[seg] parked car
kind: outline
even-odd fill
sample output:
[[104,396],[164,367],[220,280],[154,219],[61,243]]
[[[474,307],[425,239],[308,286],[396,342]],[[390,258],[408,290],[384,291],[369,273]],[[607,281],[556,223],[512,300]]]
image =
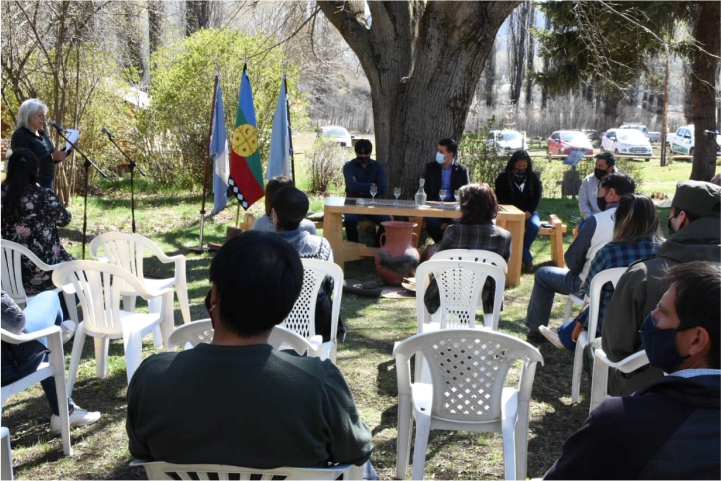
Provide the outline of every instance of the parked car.
[[322,126],[318,131],[317,137],[325,137],[328,141],[337,143],[344,147],[348,148],[352,147],[352,140],[354,137],[348,131],[348,130],[341,126]]
[[661,142],[661,132],[650,132],[645,125],[636,123],[627,123],[629,124],[624,124],[619,127],[619,129],[633,129],[637,130],[641,132],[652,142]]
[[582,151],[586,155],[593,155],[594,153],[592,144],[586,135],[582,131],[568,130],[561,130],[553,133],[547,141],[547,154],[560,155],[569,154],[573,151]]
[[498,154],[510,154],[518,150],[526,150],[528,149],[525,136],[523,133],[513,130],[507,130],[493,130],[489,132],[486,140],[486,144],[494,147]]
[[642,157],[648,162],[652,154],[652,148],[649,139],[640,131],[636,129],[610,129],[602,139],[602,150],[606,152],[611,152],[617,157]]
[[[673,154],[693,156],[695,144],[695,132],[694,125],[690,124],[679,128],[676,132],[667,134],[666,138],[667,148]],[[721,135],[716,131],[715,139],[717,144],[717,156],[721,156]]]

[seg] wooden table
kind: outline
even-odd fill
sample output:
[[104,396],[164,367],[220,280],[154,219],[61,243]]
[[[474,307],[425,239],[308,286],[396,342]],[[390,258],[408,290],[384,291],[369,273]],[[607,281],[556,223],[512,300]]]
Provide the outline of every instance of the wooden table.
[[[367,215],[382,215],[416,217],[459,218],[461,214],[454,203],[447,203],[442,209],[439,202],[430,202],[424,206],[418,207],[411,201],[399,201],[397,206],[393,200],[376,200],[374,204],[368,199],[362,199],[363,205],[357,205],[356,199],[340,197],[328,197],[325,202],[323,230],[323,235],[329,242],[333,250],[334,261],[343,269],[346,260],[358,259],[358,253],[369,255],[376,251],[356,243],[343,241],[343,233],[342,214],[349,213]],[[513,206],[501,205],[497,218],[497,225],[504,228],[512,234],[512,246],[506,281],[506,286],[517,286],[520,282],[522,259],[522,245],[525,226],[525,213]]]

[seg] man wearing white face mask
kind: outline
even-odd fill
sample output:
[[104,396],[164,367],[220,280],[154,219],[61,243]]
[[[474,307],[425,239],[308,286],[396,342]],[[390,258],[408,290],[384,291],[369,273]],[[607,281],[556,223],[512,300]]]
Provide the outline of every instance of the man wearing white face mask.
[[719,352],[721,341],[721,264],[697,261],[673,266],[663,280],[670,285],[655,308],[646,318],[639,332],[651,365],[668,374],[653,381],[629,397],[610,397],[594,409],[581,428],[564,443],[561,456],[546,474],[545,479],[721,479],[721,418],[720,414],[721,356]]
[[[455,191],[470,183],[467,167],[457,162],[458,144],[452,139],[446,138],[439,141],[435,160],[426,165],[423,177],[425,181],[424,189],[429,201],[440,201],[439,190],[444,189],[446,193],[443,201],[451,201]],[[453,223],[452,219],[434,218],[426,218],[426,228],[431,238],[438,244],[444,235],[441,227],[442,223]]]

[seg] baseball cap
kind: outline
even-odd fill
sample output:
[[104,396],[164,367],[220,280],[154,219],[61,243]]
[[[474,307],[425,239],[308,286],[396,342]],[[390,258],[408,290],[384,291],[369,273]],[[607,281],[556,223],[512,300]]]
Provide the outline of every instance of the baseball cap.
[[682,210],[700,217],[720,216],[721,212],[721,187],[711,183],[702,181],[687,180],[678,183],[676,192],[670,206],[678,210]]

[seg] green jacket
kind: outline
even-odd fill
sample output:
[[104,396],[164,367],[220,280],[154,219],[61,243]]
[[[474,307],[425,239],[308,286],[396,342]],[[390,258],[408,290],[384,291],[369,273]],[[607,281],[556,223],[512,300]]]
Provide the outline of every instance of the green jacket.
[[[663,276],[666,268],[677,264],[695,261],[706,261],[721,262],[721,219],[717,217],[704,217],[691,222],[669,238],[660,248],[655,257],[639,261],[631,265],[618,282],[604,319],[602,330],[602,347],[610,361],[617,362],[644,348],[638,332],[644,320],[656,306],[670,285],[660,280]],[[609,388],[619,387],[620,392],[609,392],[613,395],[622,396],[629,395],[648,384],[652,380],[663,375],[662,371],[648,365],[628,374],[624,374],[614,369],[609,373]]]

